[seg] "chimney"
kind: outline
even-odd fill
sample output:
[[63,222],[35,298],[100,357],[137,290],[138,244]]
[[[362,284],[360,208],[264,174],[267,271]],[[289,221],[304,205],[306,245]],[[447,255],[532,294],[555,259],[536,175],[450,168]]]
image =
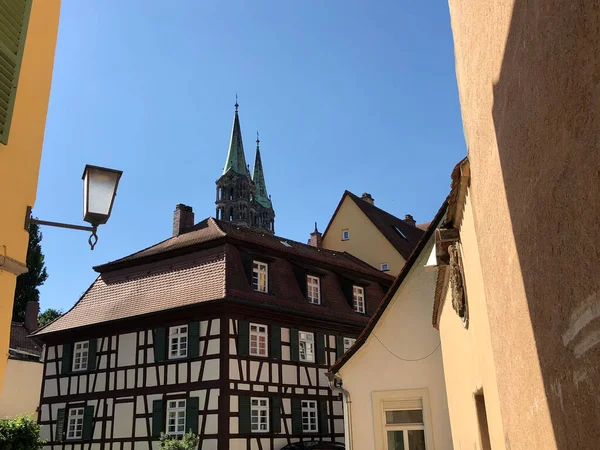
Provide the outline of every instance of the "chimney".
[[370,204],[374,205],[374,200],[371,195],[372,194],[366,193],[362,193],[361,198],[363,200]]
[[37,301],[30,301],[26,304],[25,319],[24,325],[29,332],[32,332],[39,328],[38,327],[39,302]]
[[194,225],[194,215],[192,207],[182,204],[177,204],[174,212],[173,223],[173,236],[177,236],[183,233]]
[[321,248],[322,246],[322,234],[318,231],[317,227],[317,223],[315,221],[315,227],[314,231],[310,234],[310,238],[308,242],[309,245],[314,247]]
[[404,222],[414,227],[416,227],[416,222],[411,214],[406,214],[405,217]]

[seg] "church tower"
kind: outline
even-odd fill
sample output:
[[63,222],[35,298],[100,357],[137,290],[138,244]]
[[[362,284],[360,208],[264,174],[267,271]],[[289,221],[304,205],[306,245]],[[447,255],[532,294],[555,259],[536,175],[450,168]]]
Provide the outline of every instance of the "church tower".
[[221,220],[228,221],[241,226],[257,228],[269,233],[274,234],[274,213],[270,199],[267,194],[259,148],[257,138],[257,152],[254,170],[254,178],[250,174],[249,167],[246,163],[244,151],[238,110],[239,106],[236,100],[234,119],[226,162],[221,176],[216,182],[216,217]]

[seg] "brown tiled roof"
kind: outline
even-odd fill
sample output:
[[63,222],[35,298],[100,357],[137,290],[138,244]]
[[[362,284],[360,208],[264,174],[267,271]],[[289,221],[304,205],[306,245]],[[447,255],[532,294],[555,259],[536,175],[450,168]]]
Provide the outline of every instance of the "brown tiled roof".
[[222,246],[214,251],[199,252],[193,259],[175,258],[163,266],[141,265],[138,271],[99,276],[72,308],[58,319],[35,333],[39,335],[131,317],[222,298],[225,296],[225,248]]
[[[70,311],[35,334],[40,335],[153,313],[219,299],[239,300],[258,306],[274,306],[280,309],[360,324],[368,322],[368,316],[355,313],[344,294],[342,283],[348,279],[366,287],[367,314],[373,313],[393,278],[347,253],[315,248],[301,243],[270,235],[209,218],[194,227],[188,232],[116,261],[94,268],[102,273]],[[243,262],[243,255],[259,259],[264,257],[269,264],[270,294],[257,293],[252,290]],[[302,267],[317,271],[322,280],[322,306],[310,305],[304,297],[297,280],[297,273]]]
[[30,332],[23,323],[16,322],[12,322],[11,327],[9,349],[9,356],[21,359],[31,359],[27,357],[40,358],[42,351],[42,343],[38,340],[28,336]]
[[432,222],[425,222],[427,223],[417,224],[416,227],[423,230],[425,230],[424,231],[428,229],[428,228],[431,223]]
[[418,258],[430,239],[443,218],[446,212],[448,204],[447,200],[444,202],[414,250],[407,260],[404,266],[398,276],[372,316],[367,325],[350,349],[339,359],[335,363],[330,370],[331,373],[337,373],[354,354],[362,347],[380,319],[404,280],[407,277]]
[[361,210],[378,229],[387,240],[389,241],[405,260],[409,257],[424,233],[423,229],[413,226],[366,201],[346,190],[339,203],[323,235],[327,233],[332,222],[342,204],[346,197],[350,197]]

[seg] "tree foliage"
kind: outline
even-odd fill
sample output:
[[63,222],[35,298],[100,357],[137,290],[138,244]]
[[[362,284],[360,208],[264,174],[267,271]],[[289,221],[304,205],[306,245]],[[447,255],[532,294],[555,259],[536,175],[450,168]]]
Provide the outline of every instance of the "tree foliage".
[[38,424],[34,421],[32,417],[27,415],[23,415],[15,418],[5,419],[0,419],[0,448],[3,450],[38,450],[46,443],[38,437],[40,429]]
[[62,310],[58,310],[50,308],[48,309],[47,309],[42,313],[38,316],[38,324],[41,328],[42,327],[52,322],[62,315],[63,314]]
[[39,301],[39,292],[38,287],[42,285],[46,280],[48,276],[45,266],[43,253],[41,247],[42,234],[39,229],[39,225],[35,224],[30,224],[29,229],[29,240],[26,261],[28,272],[17,277],[13,310],[13,321],[24,322],[27,303],[31,301]]
[[198,436],[190,430],[189,432],[184,435],[180,438],[167,435],[164,433],[161,434],[160,443],[160,448],[166,450],[194,450],[198,447],[199,440]]

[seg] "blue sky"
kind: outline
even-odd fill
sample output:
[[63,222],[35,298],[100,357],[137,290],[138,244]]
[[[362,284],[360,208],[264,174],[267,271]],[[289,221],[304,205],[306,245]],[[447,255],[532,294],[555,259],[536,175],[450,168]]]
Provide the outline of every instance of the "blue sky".
[[95,251],[89,251],[86,232],[43,227],[43,245],[49,276],[41,291],[41,308],[68,309],[97,277],[91,267],[123,256],[169,237],[176,203],[192,205],[198,221],[214,214],[215,184],[226,158],[237,91],[239,96],[241,125],[248,162],[253,165],[256,129],[260,130],[261,148],[267,186],[276,210],[276,234],[305,242],[316,220],[323,231],[345,188],[355,193],[370,192],[378,206],[398,216],[411,213],[419,223],[431,220],[449,190],[451,168],[466,154],[455,76],[453,44],[446,1],[230,1],[180,0],[176,2],[129,0],[80,1],[63,0],[35,215],[44,220],[82,223],[82,172],[86,163],[124,170],[110,223],[99,228],[99,241]]

